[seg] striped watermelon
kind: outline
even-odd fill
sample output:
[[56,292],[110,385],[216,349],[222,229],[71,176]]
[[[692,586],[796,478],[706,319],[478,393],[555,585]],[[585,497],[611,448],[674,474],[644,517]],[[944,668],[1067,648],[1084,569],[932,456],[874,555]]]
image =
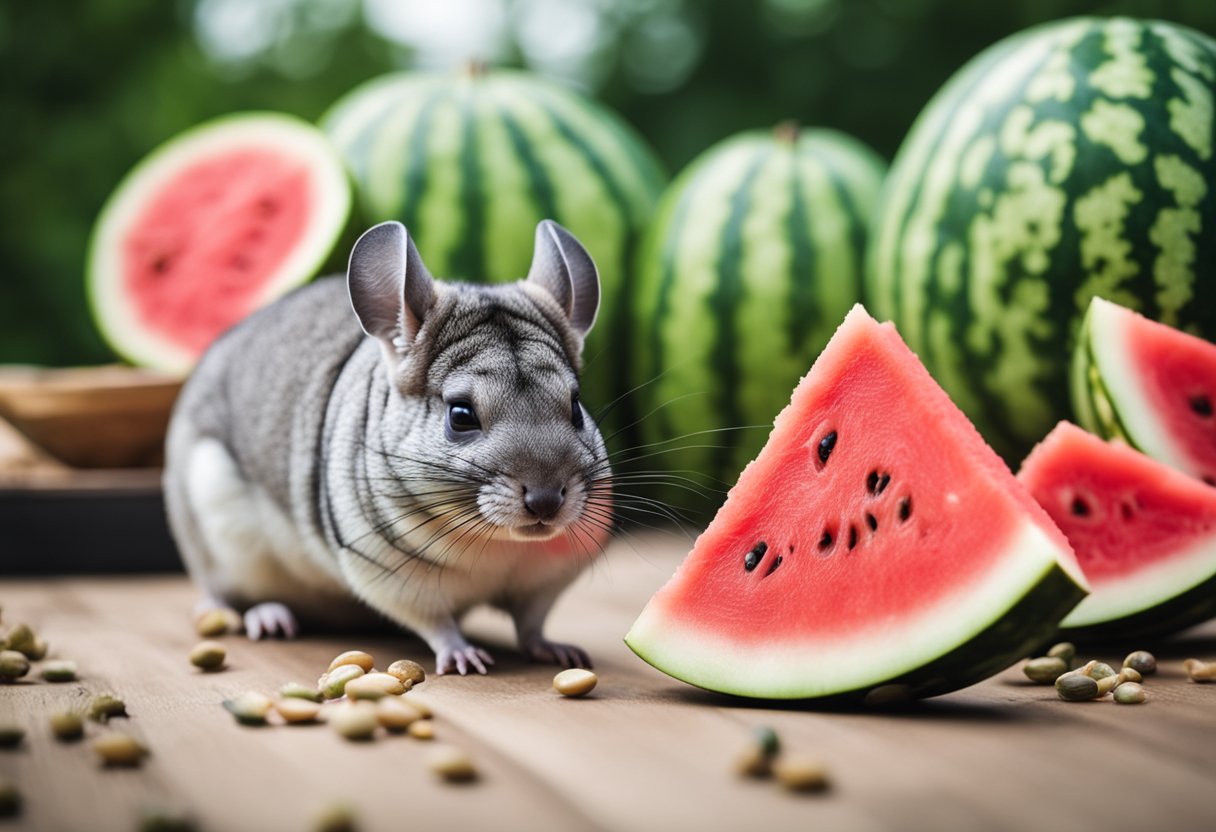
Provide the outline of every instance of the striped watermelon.
[[1047,24],[998,43],[966,65],[928,105],[898,153],[877,214],[867,286],[870,303],[880,317],[891,317],[934,375],[998,450],[1013,460],[1068,413],[1068,354],[1090,299],[1098,294],[1176,327],[1216,337],[1216,113],[1216,40],[1177,25],[1153,21],[1082,18]]
[[[599,407],[624,391],[628,363],[618,360],[630,343],[622,310],[636,239],[652,212],[666,178],[652,153],[635,131],[613,114],[582,96],[518,70],[484,72],[476,68],[464,73],[398,73],[372,80],[342,98],[321,121],[349,165],[362,208],[369,221],[399,220],[409,229],[422,257],[435,274],[458,280],[496,283],[520,279],[527,271],[532,255],[534,228],[541,219],[552,218],[575,234],[592,255],[600,271],[603,295],[599,320],[588,341],[584,400]],[[610,344],[613,356],[603,354]]]
[[[688,449],[652,457],[673,469],[688,469],[729,484],[764,444],[774,417],[786,403],[789,389],[802,377],[859,295],[868,219],[886,166],[870,149],[842,133],[820,129],[800,131],[785,124],[773,132],[749,132],[730,138],[704,152],[668,189],[642,249],[637,297],[637,330],[643,346],[638,351],[636,384],[644,384],[647,415],[640,426],[647,442],[672,440]],[[760,428],[701,433],[752,425]]]

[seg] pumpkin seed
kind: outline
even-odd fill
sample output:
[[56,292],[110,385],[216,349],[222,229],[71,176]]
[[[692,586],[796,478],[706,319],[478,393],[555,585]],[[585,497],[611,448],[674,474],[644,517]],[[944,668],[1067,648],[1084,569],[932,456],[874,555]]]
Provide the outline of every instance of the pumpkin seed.
[[1100,662],[1091,662],[1088,666],[1088,672],[1085,674],[1097,681],[1108,677],[1112,677],[1117,675],[1115,670],[1108,664]]
[[768,754],[756,743],[749,743],[745,749],[735,758],[735,770],[741,776],[759,779],[769,777],[772,772],[772,756]]
[[224,700],[223,705],[225,709],[229,711],[240,724],[250,726],[258,726],[266,724],[266,717],[274,705],[271,699],[263,694],[252,691],[248,691],[232,699]]
[[328,721],[335,731],[348,740],[357,741],[371,740],[379,723],[376,706],[369,702],[352,702],[347,704],[332,708],[328,713]]
[[91,745],[106,766],[137,766],[148,753],[147,749],[139,742],[128,734],[116,731],[110,731],[96,738]]
[[1062,642],[1054,645],[1047,651],[1046,657],[1051,658],[1058,658],[1064,661],[1070,668],[1076,656],[1076,649],[1074,644],[1070,642]]
[[58,740],[66,742],[78,740],[84,735],[84,725],[82,717],[77,711],[62,711],[52,715],[49,720],[52,733]]
[[473,760],[466,752],[453,746],[437,744],[428,751],[426,758],[429,769],[447,782],[470,782],[476,779],[477,773]]
[[1143,687],[1139,684],[1134,682],[1127,682],[1118,686],[1114,691],[1113,697],[1115,701],[1120,704],[1136,704],[1143,703],[1147,697]]
[[374,664],[374,658],[369,654],[362,651],[347,651],[340,654],[331,661],[327,672],[331,672],[337,668],[342,666],[351,665],[358,666],[364,673],[368,673],[372,671]]
[[581,668],[571,668],[559,672],[553,679],[552,686],[557,692],[566,697],[581,697],[591,692],[596,686],[598,678],[594,672]]
[[287,724],[302,724],[316,722],[321,712],[321,706],[318,702],[296,697],[287,697],[275,701],[274,708]]
[[296,698],[315,702],[319,702],[323,700],[323,694],[318,689],[296,682],[289,682],[281,687],[279,691],[280,696],[286,698]]
[[411,703],[399,697],[387,697],[379,701],[377,708],[377,716],[380,724],[390,731],[395,732],[405,732],[411,724],[423,718],[422,713]]
[[46,681],[55,683],[71,682],[77,680],[77,666],[74,661],[66,660],[54,660],[44,663],[42,670],[42,676]]
[[14,817],[20,813],[22,806],[22,796],[16,785],[0,775],[0,817]]
[[396,676],[385,673],[374,672],[350,680],[345,686],[345,695],[352,699],[362,699],[377,700],[387,696],[396,696],[405,693],[405,686]]
[[1055,683],[1056,690],[1060,698],[1069,701],[1083,701],[1093,699],[1098,696],[1098,682],[1087,675],[1075,671],[1060,676]]
[[787,753],[777,758],[774,762],[772,768],[777,781],[788,790],[799,792],[818,792],[826,790],[829,786],[828,769],[821,761],[798,753]]
[[115,717],[128,717],[124,700],[111,693],[106,693],[94,697],[89,706],[89,718],[94,721],[104,723]]
[[420,713],[424,719],[428,719],[433,718],[434,714],[433,709],[426,698],[419,696],[408,696],[402,697],[402,701],[406,702],[416,709]]
[[0,724],[0,748],[13,748],[20,745],[25,735],[25,729],[19,725],[13,724]]
[[1098,686],[1098,697],[1101,697],[1115,689],[1118,685],[1120,681],[1120,676],[1114,675],[1099,678],[1095,680]]
[[226,648],[217,641],[203,641],[196,645],[190,653],[190,662],[195,666],[205,671],[216,671],[222,669],[226,660]]
[[432,719],[424,718],[416,721],[409,725],[407,730],[410,736],[416,739],[423,740],[432,740],[435,735]]
[[1140,683],[1143,680],[1141,674],[1133,668],[1129,667],[1124,667],[1120,669],[1117,679],[1116,688],[1122,684],[1128,682]]
[[1138,650],[1127,655],[1123,662],[1123,667],[1130,667],[1143,675],[1149,675],[1156,671],[1157,663],[1154,655],[1148,651]]
[[24,655],[27,650],[32,650],[34,646],[35,635],[31,628],[25,623],[17,623],[7,634],[2,645],[3,649],[20,652]]
[[40,661],[44,659],[48,652],[49,648],[47,641],[40,636],[35,636],[32,643],[22,651],[30,661]]
[[243,629],[243,621],[241,616],[236,610],[226,607],[221,607],[208,610],[198,617],[195,622],[195,627],[197,634],[205,638],[211,638],[222,635],[240,633]]
[[185,810],[179,808],[160,806],[146,806],[141,808],[138,828],[139,832],[197,832],[197,824]]
[[409,683],[410,687],[422,684],[426,677],[425,671],[421,664],[410,660],[396,660],[387,668],[386,672],[397,677],[404,683]]
[[324,809],[318,817],[314,826],[314,832],[356,832],[357,828],[356,817],[352,808],[345,804],[332,804]]
[[1216,662],[1207,662],[1192,658],[1190,658],[1184,661],[1184,666],[1190,679],[1195,682],[1200,683],[1206,683],[1216,681]]
[[357,665],[350,664],[340,666],[322,676],[318,681],[318,687],[326,699],[334,699],[342,697],[345,692],[345,687],[348,682],[364,675],[364,670]]
[[0,654],[0,682],[12,682],[28,674],[30,667],[29,659],[21,652],[14,650],[2,650]]
[[1068,671],[1068,663],[1060,657],[1048,657],[1030,659],[1023,667],[1024,674],[1037,684],[1045,685],[1054,683],[1058,677]]
[[767,755],[771,757],[776,755],[780,750],[780,741],[774,729],[768,726],[758,726],[755,730],[754,735],[757,746]]

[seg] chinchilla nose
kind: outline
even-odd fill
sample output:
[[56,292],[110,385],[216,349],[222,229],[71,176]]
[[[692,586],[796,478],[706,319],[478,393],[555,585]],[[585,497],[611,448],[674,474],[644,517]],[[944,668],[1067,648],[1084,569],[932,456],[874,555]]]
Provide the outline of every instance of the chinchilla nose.
[[544,486],[524,487],[524,503],[528,512],[540,520],[549,520],[556,516],[564,502],[565,492],[565,487]]

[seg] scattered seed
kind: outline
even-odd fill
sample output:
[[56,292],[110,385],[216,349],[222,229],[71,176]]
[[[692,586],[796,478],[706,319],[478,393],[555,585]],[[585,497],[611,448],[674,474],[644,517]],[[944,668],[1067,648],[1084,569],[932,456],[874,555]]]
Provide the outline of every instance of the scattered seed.
[[139,832],[195,832],[198,828],[196,823],[189,813],[180,808],[160,806],[146,806],[141,808],[138,828]]
[[0,724],[0,748],[13,748],[18,746],[23,741],[25,734],[25,729],[19,725],[11,724]]
[[1213,404],[1209,397],[1205,395],[1197,395],[1190,398],[1190,407],[1196,414],[1202,417],[1209,417],[1213,415]]
[[377,717],[381,725],[391,732],[397,733],[406,731],[413,723],[423,718],[422,712],[412,704],[400,697],[386,697],[377,703]]
[[77,680],[77,666],[74,661],[66,660],[53,660],[45,663],[42,668],[42,676],[46,681],[55,683],[71,682]]
[[226,660],[226,648],[217,641],[203,641],[196,645],[190,653],[190,662],[195,666],[206,671],[216,671],[222,669]]
[[900,522],[906,522],[910,517],[912,513],[912,500],[911,496],[906,496],[899,501],[898,515]]
[[1119,675],[1107,676],[1095,679],[1098,686],[1098,697],[1104,696],[1115,689],[1121,681]]
[[40,661],[45,658],[49,650],[48,642],[40,636],[36,636],[31,646],[24,651],[25,655],[32,661]]
[[0,654],[0,682],[12,682],[28,674],[30,667],[29,659],[21,652],[14,650],[2,650]]
[[1142,676],[1136,669],[1129,667],[1121,668],[1117,677],[1116,688],[1121,685],[1128,682],[1140,683],[1142,680]]
[[825,436],[820,442],[818,446],[818,457],[821,463],[825,465],[837,441],[837,431],[832,431]]
[[1134,682],[1127,682],[1116,687],[1113,694],[1114,701],[1120,704],[1136,704],[1143,703],[1146,698],[1146,693],[1142,685]]
[[316,722],[321,712],[321,706],[318,702],[296,697],[280,698],[274,702],[274,708],[287,724],[303,724]]
[[195,622],[196,633],[205,638],[211,638],[222,635],[240,633],[243,628],[243,622],[241,616],[236,610],[226,607],[217,607],[209,610],[200,615]]
[[1070,642],[1063,642],[1053,645],[1047,652],[1045,656],[1062,659],[1070,668],[1076,656],[1076,649],[1074,644]]
[[1044,685],[1053,684],[1059,677],[1068,671],[1068,666],[1062,658],[1048,656],[1032,659],[1024,665],[1023,670],[1026,676],[1035,683]]
[[332,672],[337,668],[342,666],[353,665],[358,667],[365,673],[371,672],[374,665],[374,658],[369,654],[362,651],[348,651],[339,655],[332,660],[327,671]]
[[372,738],[379,723],[376,706],[369,702],[354,702],[334,707],[328,713],[328,721],[335,731],[346,739],[354,741],[366,741]]
[[404,696],[401,701],[406,702],[415,708],[421,714],[424,719],[428,719],[433,718],[434,713],[432,708],[427,700],[418,696]]
[[774,729],[768,726],[758,726],[755,730],[754,735],[757,746],[761,748],[764,753],[770,756],[776,755],[780,750],[780,741]]
[[1093,669],[1099,662],[1096,660],[1090,660],[1084,665],[1071,672],[1086,676],[1090,676]]
[[49,720],[52,733],[58,740],[65,742],[75,741],[83,737],[84,731],[84,723],[81,715],[75,711],[62,711],[52,715]]
[[110,731],[96,738],[91,745],[106,766],[137,766],[148,753],[147,749],[139,742],[129,735],[118,731]]
[[1069,701],[1084,701],[1096,698],[1099,694],[1098,682],[1088,676],[1076,671],[1061,675],[1055,680],[1055,687],[1060,698]]
[[20,814],[22,806],[22,796],[15,785],[0,775],[0,818],[13,817]]
[[829,779],[827,767],[819,760],[797,753],[787,753],[775,759],[772,768],[777,781],[788,790],[796,792],[824,792],[829,786]]
[[88,715],[91,720],[104,723],[115,717],[128,717],[125,702],[112,693],[106,693],[96,696],[90,703]]
[[752,740],[736,758],[735,765],[736,772],[742,776],[754,778],[768,778],[772,772],[772,763],[780,748],[778,737],[772,728],[765,726],[756,727]]
[[413,722],[409,725],[407,730],[409,735],[414,738],[420,740],[432,740],[435,735],[432,719],[424,718]]
[[324,697],[322,693],[314,687],[310,687],[298,682],[289,682],[281,687],[279,691],[280,696],[286,698],[295,698],[314,702],[318,702],[322,701]]
[[1191,680],[1198,683],[1206,683],[1216,681],[1216,662],[1207,662],[1192,658],[1190,658],[1184,661],[1184,666]]
[[1157,665],[1156,657],[1148,651],[1139,650],[1131,653],[1126,656],[1123,662],[1123,667],[1130,667],[1143,675],[1149,675],[1155,673]]
[[1116,671],[1108,664],[1101,662],[1092,662],[1087,665],[1088,670],[1085,674],[1096,681],[1104,678],[1116,676]]
[[878,527],[878,522],[876,517],[872,514],[867,512],[865,515],[865,519],[867,524],[872,532],[876,531]]
[[274,705],[273,701],[263,694],[252,691],[248,691],[232,699],[224,700],[223,705],[234,717],[240,724],[250,726],[259,726],[266,724],[266,717]]
[[594,672],[581,668],[571,668],[562,671],[555,675],[552,685],[557,692],[566,697],[581,697],[591,692],[596,686],[598,678]]
[[405,686],[396,676],[385,673],[374,672],[353,679],[347,682],[344,688],[345,695],[351,699],[377,700],[387,696],[396,696],[405,693]]
[[351,665],[342,665],[323,675],[318,681],[318,687],[326,699],[336,699],[344,695],[346,683],[365,674],[362,668],[353,664]]
[[429,750],[426,756],[426,762],[431,771],[447,782],[471,782],[477,778],[477,772],[472,759],[466,752],[453,746],[437,744]]
[[318,816],[314,828],[314,832],[357,832],[357,827],[356,817],[352,808],[345,804],[332,804],[324,809]]
[[26,655],[27,651],[33,650],[34,646],[35,635],[31,628],[25,623],[17,623],[8,633],[1,646],[5,650],[16,651]]
[[395,676],[404,683],[409,683],[411,687],[419,685],[425,682],[426,676],[423,666],[417,662],[409,660],[402,659],[395,661],[384,671]]

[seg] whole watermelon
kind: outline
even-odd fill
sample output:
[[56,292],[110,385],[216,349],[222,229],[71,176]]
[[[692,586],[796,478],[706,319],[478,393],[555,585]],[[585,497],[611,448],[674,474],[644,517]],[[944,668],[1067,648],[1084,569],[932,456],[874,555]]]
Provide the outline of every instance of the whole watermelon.
[[650,218],[666,177],[642,138],[616,115],[578,94],[521,71],[483,71],[475,67],[463,73],[395,73],[365,83],[337,102],[321,122],[348,163],[362,210],[371,223],[395,218],[406,226],[431,272],[443,278],[494,283],[523,278],[531,261],[535,227],[541,219],[555,219],[578,237],[596,261],[602,282],[600,316],[585,348],[584,399],[593,410],[626,391],[627,364],[617,360],[631,345],[623,306],[628,296],[629,271],[639,233]]
[[[859,300],[866,233],[886,165],[869,148],[839,132],[782,125],[774,132],[745,132],[707,149],[669,187],[642,248],[636,306],[638,344],[635,383],[645,395],[641,432],[647,443],[664,443],[642,451],[647,468],[686,472],[691,479],[715,486],[729,485],[766,442],[772,422],[850,307]],[[694,507],[696,501],[671,500]]]
[[895,320],[903,337],[986,437],[1009,461],[1019,458],[1059,420],[1069,415],[1067,368],[1073,340],[1091,297],[1098,295],[1190,331],[1216,337],[1216,113],[1216,41],[1190,29],[1157,21],[1083,18],[1038,27],[996,44],[966,65],[926,107],[899,151],[881,199],[872,245],[866,297],[877,315]]

